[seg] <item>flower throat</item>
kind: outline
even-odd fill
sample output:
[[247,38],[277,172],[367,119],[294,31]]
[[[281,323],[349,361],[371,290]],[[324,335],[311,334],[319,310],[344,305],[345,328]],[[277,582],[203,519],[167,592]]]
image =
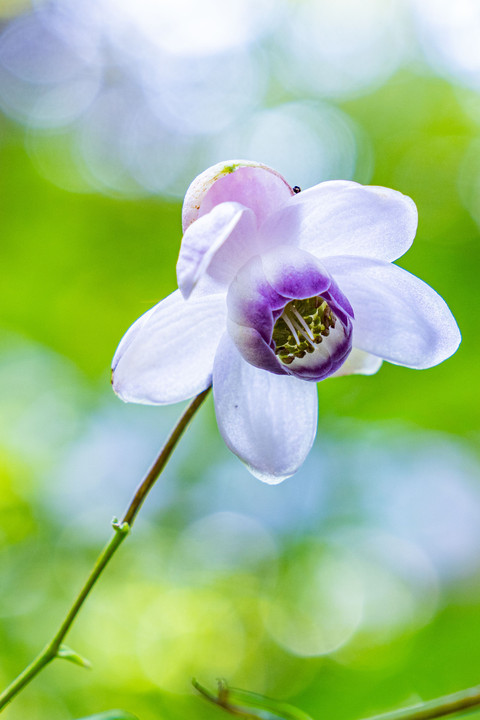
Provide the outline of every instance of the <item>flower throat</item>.
[[272,338],[275,343],[275,353],[281,362],[288,365],[296,359],[302,358],[308,353],[313,353],[316,348],[335,326],[336,318],[327,302],[320,296],[299,300],[293,300],[286,305],[281,315],[277,320],[274,327]]

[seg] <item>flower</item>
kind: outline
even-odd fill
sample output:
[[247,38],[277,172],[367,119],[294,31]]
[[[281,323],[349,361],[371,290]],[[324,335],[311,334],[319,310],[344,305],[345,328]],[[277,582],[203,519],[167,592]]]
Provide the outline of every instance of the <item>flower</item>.
[[274,484],[295,473],[313,445],[317,423],[317,380],[354,373],[374,374],[383,361],[418,369],[434,366],[453,354],[461,341],[458,326],[443,299],[425,283],[392,263],[411,246],[417,227],[417,209],[411,199],[394,190],[346,181],[327,181],[300,193],[273,170],[255,162],[237,161],[215,165],[196,178],[186,193],[183,209],[183,237],[177,267],[178,289],[138,319],[124,336],[113,359],[113,388],[124,401],[164,405],[188,399],[212,385],[218,426],[227,445],[259,479]]

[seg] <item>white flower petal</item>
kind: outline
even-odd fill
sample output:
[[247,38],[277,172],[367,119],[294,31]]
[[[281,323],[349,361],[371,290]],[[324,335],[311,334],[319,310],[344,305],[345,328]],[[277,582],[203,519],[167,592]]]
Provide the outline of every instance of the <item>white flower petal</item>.
[[395,265],[370,259],[344,256],[325,259],[324,263],[352,304],[355,315],[353,335],[353,346],[396,364],[419,369],[431,367],[443,361],[455,352],[461,340],[459,329],[446,303],[432,288],[416,277]]
[[226,319],[225,297],[221,295],[211,296],[185,301],[178,289],[137,320],[123,338],[114,357],[112,382],[114,390],[124,401],[160,405],[174,403],[190,398],[207,388],[211,384],[214,356],[221,336],[225,329]]
[[379,371],[382,364],[382,359],[361,350],[357,348],[353,348],[343,365],[334,373],[329,377],[339,377],[354,374],[372,375]]
[[[179,288],[186,300],[196,285],[208,269],[216,271],[214,279],[219,283],[219,289],[227,284],[237,270],[252,254],[251,246],[255,238],[256,225],[252,211],[236,202],[226,202],[216,206],[210,213],[201,217],[187,229],[183,237],[177,264],[177,278]],[[228,239],[232,240],[219,256],[218,252]]]
[[264,482],[275,484],[295,473],[303,462],[312,446],[316,434],[318,401],[316,385],[293,377],[276,375],[267,371],[256,368],[243,360],[229,336],[225,334],[221,341],[215,358],[213,384],[214,399],[218,426],[227,445],[247,466],[252,473]]
[[354,255],[392,261],[404,254],[412,244],[417,229],[417,212],[414,201],[397,191],[382,187],[364,186],[348,181],[328,181],[300,193],[288,201],[283,208],[274,213],[261,228],[261,234],[268,236],[274,235],[279,243],[294,244],[320,258],[332,255]]
[[158,305],[151,308],[140,316],[127,331],[122,338],[115,352],[112,362],[112,371],[116,367],[120,359],[126,352],[128,348],[149,318],[154,312]]
[[258,225],[269,215],[293,195],[293,191],[284,178],[276,171],[260,163],[246,160],[232,160],[221,162],[209,168],[195,178],[189,187],[185,196],[182,213],[182,225],[184,231],[201,216],[207,213],[218,204],[228,201],[238,202],[251,209],[255,214]]

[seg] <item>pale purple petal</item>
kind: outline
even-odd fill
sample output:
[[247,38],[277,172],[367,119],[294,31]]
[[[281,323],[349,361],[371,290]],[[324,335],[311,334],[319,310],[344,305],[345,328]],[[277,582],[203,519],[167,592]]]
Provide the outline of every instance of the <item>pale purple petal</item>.
[[279,362],[270,344],[266,342],[259,331],[252,327],[248,327],[234,322],[229,318],[227,322],[227,326],[228,332],[235,345],[245,360],[256,367],[260,368],[279,375],[285,375],[289,374],[282,363]]
[[170,404],[190,398],[207,388],[211,383],[214,357],[220,338],[225,330],[226,317],[225,296],[211,296],[185,301],[178,289],[135,322],[124,337],[114,357],[112,381],[114,390],[124,401],[148,404]]
[[333,255],[354,255],[392,261],[404,254],[411,245],[417,229],[417,210],[412,200],[399,192],[387,188],[372,186],[364,186],[348,181],[331,181],[322,183],[296,195],[266,221],[261,230],[262,235],[276,238],[277,243],[294,244],[320,258]]
[[355,315],[353,339],[353,346],[396,364],[419,369],[431,367],[443,361],[455,352],[461,340],[459,329],[446,303],[432,288],[416,277],[395,265],[370,259],[344,256],[325,259],[325,265],[341,286],[352,304]]
[[322,294],[330,287],[331,279],[328,273],[318,260],[311,254],[294,247],[280,246],[273,251],[265,253],[261,257],[265,279],[276,292],[286,298],[293,299],[307,298]]
[[216,415],[220,431],[227,445],[247,466],[256,477],[267,483],[277,483],[295,473],[304,461],[314,441],[317,423],[317,392],[315,384],[304,382],[293,377],[276,375],[254,367],[243,360],[227,333],[221,340],[215,359],[213,387]]
[[279,173],[264,165],[252,161],[240,160],[233,160],[219,163],[205,171],[194,180],[188,189],[184,201],[182,215],[182,222],[184,231],[201,216],[207,213],[218,204],[229,201],[237,202],[251,209],[255,214],[258,225],[275,210],[285,203],[293,194],[293,190]]
[[266,279],[261,257],[256,255],[239,272],[229,287],[227,298],[228,312],[229,319],[238,325],[255,328],[266,342],[270,342],[273,329],[274,321],[278,316],[288,300],[273,289]]
[[265,278],[274,290],[284,297],[292,299],[300,299],[322,295],[331,302],[343,322],[347,322],[346,315],[353,317],[353,310],[347,298],[338,285],[334,282],[323,264],[311,254],[295,247],[279,246],[276,250],[265,253],[261,257]]
[[[200,218],[188,228],[183,237],[177,264],[177,274],[178,286],[186,300],[207,270],[213,277],[219,288],[225,287],[237,270],[253,253],[252,246],[255,240],[255,218],[251,211],[238,203],[230,202],[218,205],[208,214]],[[228,248],[223,248],[228,240]]]
[[157,305],[144,312],[129,328],[122,338],[117,348],[112,361],[112,371],[115,369],[120,359],[126,352],[129,347],[149,318],[155,311],[158,306]]
[[354,374],[373,375],[379,370],[382,364],[382,359],[376,356],[372,355],[357,348],[353,348],[345,361],[337,371],[329,377],[339,377]]

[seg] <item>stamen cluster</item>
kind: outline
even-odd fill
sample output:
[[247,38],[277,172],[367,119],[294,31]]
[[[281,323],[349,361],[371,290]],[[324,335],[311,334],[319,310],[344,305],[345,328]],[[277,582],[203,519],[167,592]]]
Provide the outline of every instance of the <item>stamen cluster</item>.
[[289,365],[296,359],[305,357],[306,353],[313,353],[322,340],[330,334],[330,329],[335,329],[336,317],[325,299],[319,295],[301,300],[293,300],[286,305],[281,315],[276,322],[273,331],[273,340],[275,344],[275,353],[282,363]]

